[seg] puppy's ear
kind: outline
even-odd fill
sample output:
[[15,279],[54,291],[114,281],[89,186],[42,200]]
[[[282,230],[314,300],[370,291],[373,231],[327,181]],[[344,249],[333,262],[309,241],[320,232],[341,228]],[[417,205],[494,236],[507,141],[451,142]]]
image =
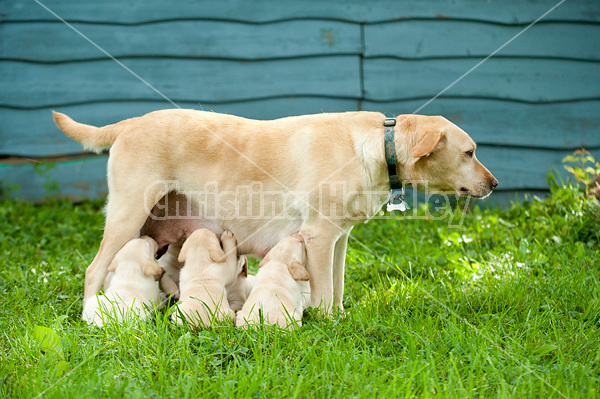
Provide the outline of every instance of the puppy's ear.
[[108,272],[115,272],[117,267],[118,262],[117,262],[116,258],[114,258],[108,268]]
[[145,275],[148,276],[162,275],[163,271],[163,269],[153,260],[148,259],[142,263],[142,270]]
[[213,243],[211,242],[208,247],[209,257],[213,262],[218,263],[222,263],[226,261],[225,253],[221,247],[217,242]]
[[157,253],[158,249],[158,244],[154,239],[149,236],[145,235],[146,236],[141,236],[140,238],[145,240],[148,244],[150,247],[151,251],[152,251],[155,258],[156,258]]
[[293,279],[297,281],[309,281],[310,277],[309,273],[306,269],[301,263],[297,261],[294,261],[288,265],[288,269]]
[[188,249],[188,245],[185,244],[187,243],[184,243],[179,253],[178,258],[178,262],[183,263],[185,263],[187,253]]
[[431,131],[424,134],[420,139],[416,145],[412,148],[411,152],[411,156],[415,158],[420,158],[428,156],[433,152],[436,147],[440,142],[444,136],[444,133],[440,131]]
[[238,262],[238,267],[239,265],[241,271],[240,274],[244,277],[248,277],[248,261],[246,256],[243,255],[239,257]]
[[263,259],[261,261],[258,266],[260,268],[270,261],[270,253],[267,253]]

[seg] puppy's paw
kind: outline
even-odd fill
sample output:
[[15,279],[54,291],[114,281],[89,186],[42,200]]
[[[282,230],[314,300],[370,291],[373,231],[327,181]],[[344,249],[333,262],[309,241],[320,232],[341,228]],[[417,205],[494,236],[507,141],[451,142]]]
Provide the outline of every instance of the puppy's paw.
[[222,233],[221,238],[222,243],[233,243],[234,245],[236,244],[236,240],[234,235],[231,231],[227,230],[226,230]]

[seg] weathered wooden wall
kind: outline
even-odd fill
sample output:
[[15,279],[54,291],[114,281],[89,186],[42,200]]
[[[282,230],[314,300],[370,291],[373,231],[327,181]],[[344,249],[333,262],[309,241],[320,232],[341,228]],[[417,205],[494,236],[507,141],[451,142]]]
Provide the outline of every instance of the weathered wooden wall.
[[[371,109],[393,115],[412,112],[557,3],[550,1],[395,1],[330,0],[320,1],[196,1],[169,3],[156,0],[102,1],[47,0],[45,5],[182,107],[210,110],[263,119],[310,113]],[[600,159],[600,1],[568,0],[425,108],[419,113],[444,115],[466,130],[479,144],[478,156],[501,181],[497,202],[513,198],[516,191],[543,192],[547,187],[546,176],[553,166],[559,170],[562,157],[583,145]],[[34,1],[0,0],[0,158],[0,180],[6,185],[17,184],[22,187],[9,195],[36,200],[48,194],[49,183],[58,182],[58,193],[76,200],[104,196],[106,158],[70,159],[81,154],[81,146],[64,136],[53,124],[50,110],[57,109],[84,123],[100,125],[173,106]],[[54,168],[33,167],[40,157],[54,157]]]

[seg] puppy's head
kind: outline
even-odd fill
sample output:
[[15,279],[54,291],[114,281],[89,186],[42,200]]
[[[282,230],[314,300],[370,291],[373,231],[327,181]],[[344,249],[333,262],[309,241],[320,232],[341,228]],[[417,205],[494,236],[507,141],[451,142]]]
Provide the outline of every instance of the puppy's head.
[[303,239],[299,233],[297,233],[292,235],[285,237],[274,246],[266,255],[259,264],[259,267],[272,260],[290,265],[294,260],[302,265],[306,265],[306,251]]
[[164,271],[154,260],[158,245],[153,239],[147,236],[142,236],[142,237],[130,240],[117,254],[109,266],[108,271],[111,272],[115,272],[119,263],[122,262],[128,262],[128,264],[139,264],[144,275],[149,276],[153,276],[158,280]]
[[301,281],[309,281],[310,276],[305,267],[307,259],[306,250],[302,236],[298,233],[283,238],[275,247],[271,249],[259,264],[259,268],[263,266],[270,261],[275,261],[287,265],[289,272],[294,280]]
[[215,233],[207,229],[198,229],[191,234],[184,243],[179,254],[178,259],[179,262],[184,262],[193,254],[206,254],[211,261],[217,263],[225,262],[226,258],[218,237]]
[[418,190],[429,193],[455,193],[481,198],[488,196],[498,184],[497,180],[478,160],[475,155],[476,145],[469,135],[457,126],[440,116],[402,115],[397,118],[396,142],[397,156],[399,160],[405,159],[405,177],[412,181]]

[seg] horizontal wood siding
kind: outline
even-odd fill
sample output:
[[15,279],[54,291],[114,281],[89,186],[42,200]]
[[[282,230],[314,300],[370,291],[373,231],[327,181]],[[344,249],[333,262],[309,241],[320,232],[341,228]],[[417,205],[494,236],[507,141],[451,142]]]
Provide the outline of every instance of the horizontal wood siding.
[[[57,129],[51,116],[51,108],[45,108],[26,110],[0,107],[0,120],[5,121],[0,132],[0,155],[12,155],[37,157],[81,153],[81,145],[69,138]],[[353,99],[342,99],[315,97],[288,97],[218,104],[202,103],[202,110],[224,113],[257,119],[273,119],[289,116],[327,112],[341,112],[357,109],[359,100]],[[170,104],[160,100],[154,101],[116,102],[104,102],[67,106],[61,106],[60,110],[80,122],[99,126],[113,123],[160,109],[170,108]],[[180,107],[188,109],[199,109],[198,102],[177,102]]]
[[[583,147],[600,149],[600,101],[577,101],[546,104],[531,104],[509,101],[486,99],[457,99],[441,98],[434,101],[425,108],[427,115],[443,115],[468,132],[479,143],[511,147],[526,147],[560,149],[570,151]],[[384,112],[389,115],[410,114],[424,104],[425,100],[411,100],[407,101],[383,102],[364,101],[363,110]]]
[[[552,1],[487,1],[465,0],[399,1],[327,0],[315,2],[260,0],[250,2],[238,0],[179,2],[175,4],[156,0],[81,2],[70,0],[49,0],[45,5],[182,108],[205,109],[259,119],[268,119],[312,113],[369,110],[395,115],[414,113],[445,116],[471,134],[479,145],[478,156],[499,179],[501,191],[491,205],[514,197],[515,190],[541,192],[547,188],[546,175],[554,167],[564,175],[560,160],[576,148],[587,147],[600,159],[600,17],[600,3],[596,0],[568,0],[446,91],[447,87],[556,4]],[[0,5],[0,156],[21,157],[80,156],[81,146],[64,136],[52,122],[51,109],[61,111],[84,123],[103,125],[175,105],[132,75],[34,1],[1,0]],[[11,195],[35,201],[48,194],[47,189],[56,181],[62,195],[76,200],[105,194],[105,157],[58,162],[50,169],[0,162],[0,182],[22,186]],[[438,99],[422,106],[442,91]]]
[[[389,0],[366,1],[362,0],[323,0],[315,1],[279,0],[220,0],[180,1],[175,7],[172,3],[159,0],[131,0],[124,4],[121,0],[88,1],[54,0],[44,2],[50,9],[66,20],[106,23],[138,24],[152,21],[165,20],[212,19],[261,23],[293,19],[330,19],[357,22],[399,21],[412,18],[453,19],[468,19],[507,24],[522,24],[532,22],[558,3],[554,1],[490,0],[484,2],[477,0],[448,1],[444,0],[411,0],[407,1]],[[547,16],[544,20],[563,21],[600,22],[600,11],[596,0],[570,0]],[[0,13],[5,21],[34,21],[45,20],[54,21],[54,17],[46,10],[38,5],[17,0],[5,1],[0,2]]]
[[[139,26],[123,26],[111,24],[96,25],[73,23],[74,27],[82,32],[116,58],[132,57],[216,58],[238,60],[259,60],[279,58],[341,54],[359,54],[361,50],[360,25],[336,21],[300,20],[260,25],[214,21],[187,21],[150,23]],[[95,47],[84,43],[74,51],[73,47],[64,44],[80,39],[76,33],[58,21],[20,24],[0,24],[0,34],[7,39],[0,41],[0,59],[26,60],[41,62],[60,62],[90,60],[106,57]],[[40,41],[41,36],[49,40]]]
[[[13,199],[19,199],[39,201],[49,197],[67,198],[73,201],[79,201],[91,198],[100,198],[107,195],[106,174],[107,157],[99,157],[81,160],[66,161],[33,165],[29,164],[15,165],[0,164],[0,183],[11,188],[8,196]],[[19,187],[13,191],[12,186],[16,184]]]
[[[106,195],[106,157],[96,157],[89,159],[66,161],[47,162],[40,168],[30,164],[20,165],[0,165],[0,182],[9,186],[15,184],[19,185],[19,189],[10,192],[9,196],[14,199],[18,198],[38,201],[50,196],[54,196],[79,201],[86,198],[96,198]],[[501,203],[502,199],[511,198],[515,191],[542,193],[547,190],[547,174],[555,171],[566,176],[560,162],[567,153],[563,151],[525,148],[502,148],[479,145],[477,158],[493,171],[500,182],[498,193],[509,193],[489,202],[495,205]],[[600,160],[600,150],[592,150],[592,154]],[[54,192],[53,187],[59,189]]]
[[[524,28],[520,25],[516,26],[495,25],[482,22],[439,20],[413,21],[409,20],[401,23],[395,22],[365,25],[365,57],[384,56],[409,59],[435,58],[485,57],[516,35]],[[512,57],[559,58],[600,61],[600,40],[589,40],[590,37],[600,37],[600,24],[560,23],[540,22],[500,51],[495,57]],[[573,45],[584,41],[586,46]]]
[[[287,96],[314,96],[360,98],[359,56],[324,56],[324,57],[252,62],[212,60],[156,59],[129,59],[122,61],[125,65],[174,102],[184,101],[200,103],[207,102],[217,103]],[[38,64],[9,61],[0,62],[0,73],[4,78],[0,85],[0,106],[27,109],[119,100],[143,101],[162,98],[153,89],[136,79],[127,71],[111,60],[100,60],[85,63]]]
[[[565,60],[548,60],[492,58],[444,93],[445,97],[459,97],[492,98],[532,103],[561,102],[584,99],[600,99],[600,63]],[[437,94],[478,63],[478,60],[466,59],[455,59],[410,61],[383,58],[379,59],[366,59],[364,63],[364,78],[365,96],[367,100],[390,101],[406,99],[422,99],[426,101]]]

